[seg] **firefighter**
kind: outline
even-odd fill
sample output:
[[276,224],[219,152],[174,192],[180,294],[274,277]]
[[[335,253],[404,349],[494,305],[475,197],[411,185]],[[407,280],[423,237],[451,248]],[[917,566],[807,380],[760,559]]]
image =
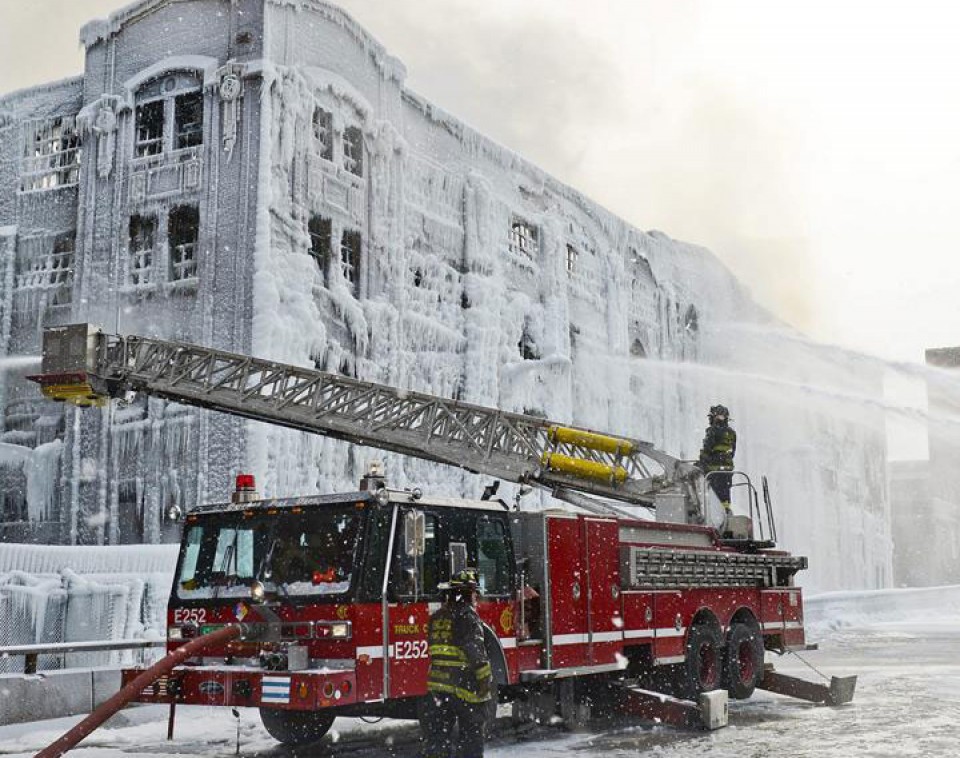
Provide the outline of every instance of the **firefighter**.
[[[723,404],[710,407],[709,417],[709,425],[706,430],[698,464],[705,473],[733,471],[734,458],[736,447],[736,433],[729,423],[729,411]],[[730,494],[733,474],[725,473],[715,473],[707,480],[721,503],[727,516],[731,513]]]
[[489,702],[492,696],[492,672],[485,646],[482,623],[474,607],[478,585],[477,571],[473,569],[464,569],[453,576],[449,582],[439,586],[444,592],[444,604],[431,616],[428,634],[430,661],[428,689],[422,723],[423,731],[424,758],[480,758],[484,751],[484,729]]

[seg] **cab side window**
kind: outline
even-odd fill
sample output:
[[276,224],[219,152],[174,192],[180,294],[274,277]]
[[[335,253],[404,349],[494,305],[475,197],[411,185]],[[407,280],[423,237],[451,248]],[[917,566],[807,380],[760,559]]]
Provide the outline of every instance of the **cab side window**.
[[424,552],[422,556],[406,555],[403,549],[403,525],[402,518],[398,526],[401,531],[397,538],[397,547],[391,581],[392,596],[406,601],[423,597],[432,598],[438,594],[437,585],[439,581],[438,562],[439,556],[437,519],[434,514],[426,513],[424,517]]
[[483,519],[477,523],[478,570],[481,594],[486,595],[507,595],[511,588],[511,567],[512,557],[507,542],[503,521]]

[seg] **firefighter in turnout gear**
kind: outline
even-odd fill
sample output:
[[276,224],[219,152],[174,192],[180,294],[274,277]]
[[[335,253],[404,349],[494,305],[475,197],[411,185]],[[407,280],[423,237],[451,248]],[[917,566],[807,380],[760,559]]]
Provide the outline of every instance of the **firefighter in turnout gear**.
[[[733,470],[734,459],[736,448],[736,433],[729,423],[729,411],[724,405],[716,405],[710,408],[709,417],[709,425],[706,430],[698,464],[705,473],[718,472],[728,472]],[[732,473],[714,473],[707,481],[722,504],[726,514],[731,514],[730,496]]]
[[465,568],[452,577],[449,583],[439,585],[445,591],[444,604],[431,616],[428,634],[430,661],[428,688],[422,719],[424,758],[480,758],[484,751],[484,728],[492,692],[492,672],[485,646],[482,623],[474,607],[475,596],[478,588],[477,571]]

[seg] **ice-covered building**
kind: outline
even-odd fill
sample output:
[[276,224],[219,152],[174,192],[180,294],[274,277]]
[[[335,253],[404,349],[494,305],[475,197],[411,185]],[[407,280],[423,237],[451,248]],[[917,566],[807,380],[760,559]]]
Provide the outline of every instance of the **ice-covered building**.
[[[821,586],[872,586],[889,581],[891,555],[880,413],[836,414],[834,406],[785,401],[799,386],[828,378],[879,394],[879,376],[847,376],[813,345],[791,366],[792,338],[783,336],[709,251],[637,229],[408,89],[403,65],[340,8],[321,0],[141,0],[81,30],[87,60],[81,77],[0,97],[0,355],[36,355],[42,326],[85,320],[119,331],[180,338],[637,436],[685,457],[696,457],[707,406],[721,400],[732,406],[742,440],[739,462],[754,469],[773,462],[784,485],[775,488],[785,543],[829,560],[812,575]],[[233,472],[252,468],[266,494],[281,495],[349,487],[375,452],[153,400],[81,413],[46,403],[11,369],[1,384],[4,538],[72,542],[158,541],[164,537],[164,506],[224,498]],[[470,475],[387,456],[391,481],[462,492],[480,486]],[[775,351],[779,367],[766,377],[764,368]]]

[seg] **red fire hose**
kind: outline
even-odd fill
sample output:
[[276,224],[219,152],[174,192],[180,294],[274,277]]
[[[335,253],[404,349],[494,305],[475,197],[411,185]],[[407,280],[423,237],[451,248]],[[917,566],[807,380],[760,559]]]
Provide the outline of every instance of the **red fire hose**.
[[78,744],[110,717],[130,702],[146,687],[181,663],[186,659],[208,647],[214,646],[240,636],[244,628],[242,624],[232,624],[194,639],[172,652],[131,681],[79,723],[46,748],[37,753],[33,758],[58,758]]

